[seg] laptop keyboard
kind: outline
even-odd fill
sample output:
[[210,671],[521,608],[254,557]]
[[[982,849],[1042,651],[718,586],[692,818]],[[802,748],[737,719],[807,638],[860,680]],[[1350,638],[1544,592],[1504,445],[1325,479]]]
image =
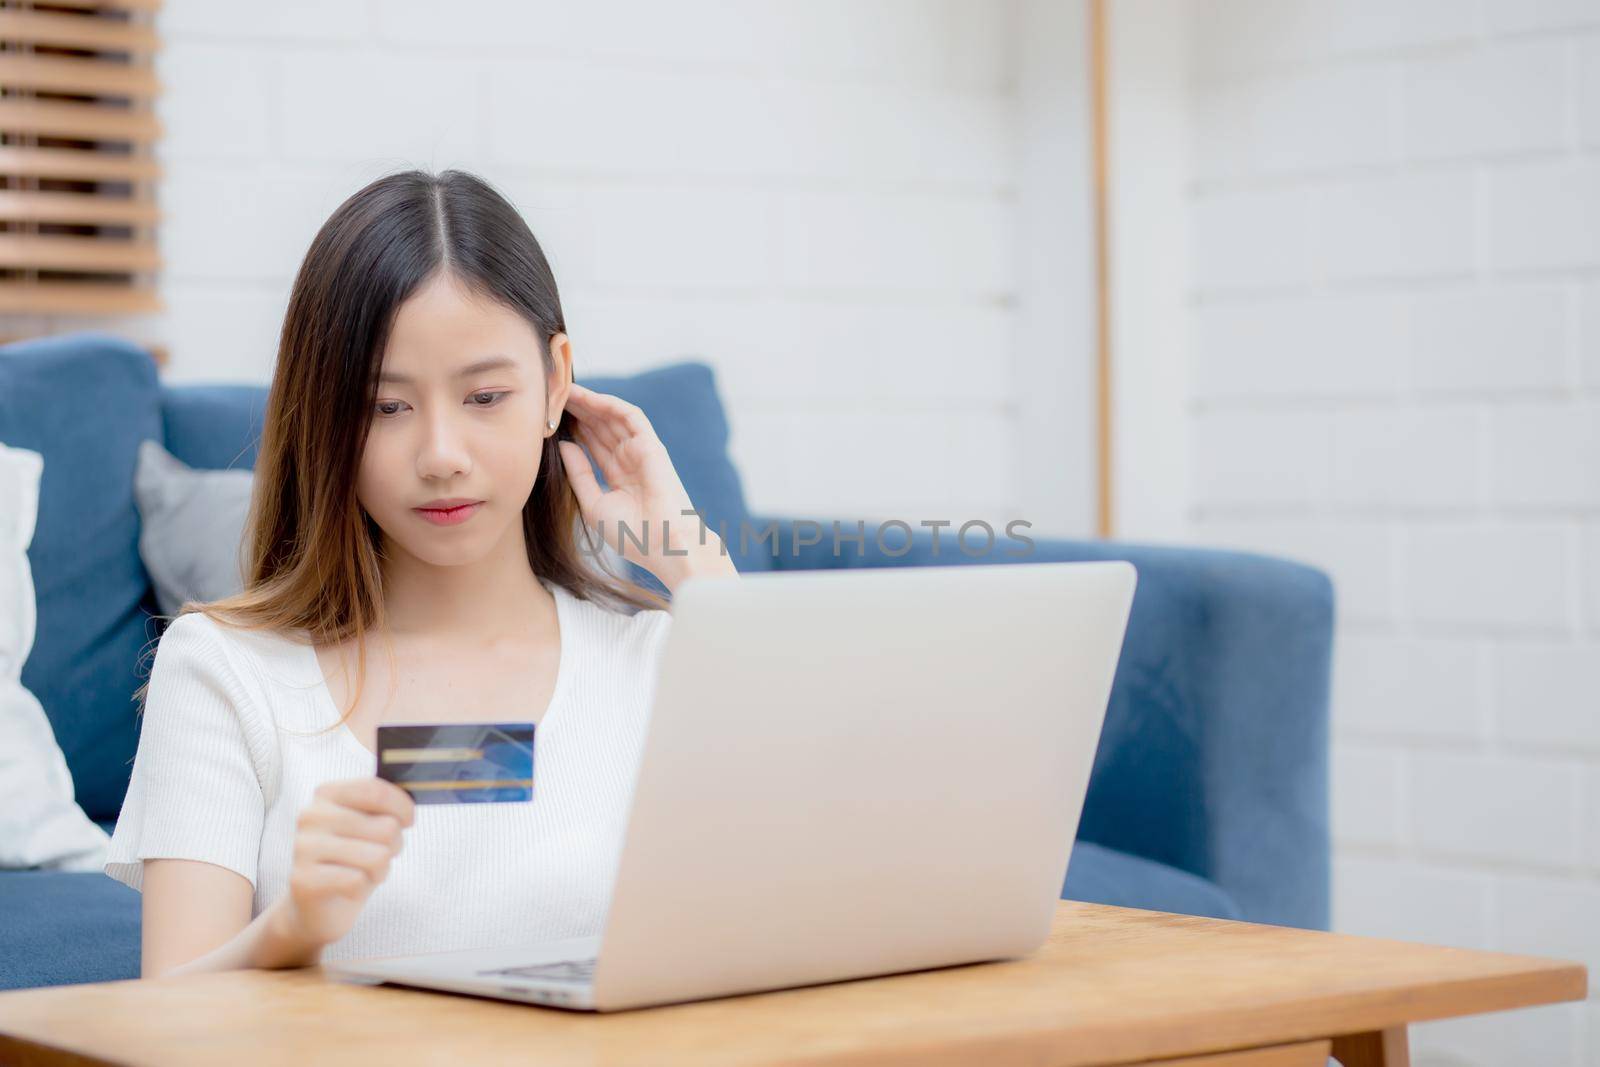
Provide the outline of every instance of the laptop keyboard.
[[506,976],[588,984],[592,980],[597,959],[592,959],[562,961],[532,965],[501,968],[479,971],[480,975]]

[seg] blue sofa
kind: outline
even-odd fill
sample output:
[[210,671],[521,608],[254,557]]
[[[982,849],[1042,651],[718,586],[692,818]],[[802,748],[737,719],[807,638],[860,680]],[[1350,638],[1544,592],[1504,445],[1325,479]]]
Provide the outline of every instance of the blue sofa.
[[[1328,922],[1327,716],[1333,601],[1326,575],[1297,563],[1239,553],[1113,543],[1039,540],[1030,560],[1127,559],[1139,570],[1138,592],[1063,896],[1076,899],[1319,928]],[[115,825],[139,732],[132,695],[145,676],[161,623],[137,549],[139,523],[132,491],[137,443],[154,438],[192,467],[252,467],[266,390],[258,385],[164,385],[143,349],[93,330],[0,347],[0,440],[45,456],[39,520],[30,555],[38,594],[39,632],[22,679],[45,707],[66,756],[82,807],[108,830]],[[833,552],[831,517],[751,516],[727,451],[728,426],[709,367],[688,361],[627,378],[581,378],[585,385],[631,399],[647,412],[711,527],[776,529],[772,541],[729,544],[740,570],[1016,563],[1001,553],[971,559],[924,529],[904,548],[894,532]],[[0,989],[136,977],[139,964],[139,895],[102,874],[0,870]]]

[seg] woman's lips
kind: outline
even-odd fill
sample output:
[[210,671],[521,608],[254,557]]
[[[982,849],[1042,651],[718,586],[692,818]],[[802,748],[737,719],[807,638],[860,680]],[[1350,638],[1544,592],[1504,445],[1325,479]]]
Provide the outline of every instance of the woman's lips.
[[427,521],[436,525],[454,525],[466,521],[482,506],[482,501],[450,508],[437,509],[433,508],[417,508],[413,509]]

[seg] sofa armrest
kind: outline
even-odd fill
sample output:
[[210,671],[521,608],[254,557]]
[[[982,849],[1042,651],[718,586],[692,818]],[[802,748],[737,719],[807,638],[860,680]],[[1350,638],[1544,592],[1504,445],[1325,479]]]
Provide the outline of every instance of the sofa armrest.
[[[751,520],[757,531],[774,525],[772,564],[778,570],[915,565],[989,564],[1120,559],[1135,564],[1139,580],[1080,830],[1080,838],[1162,862],[1210,879],[1231,895],[1249,920],[1325,929],[1329,923],[1330,861],[1328,782],[1328,713],[1335,596],[1326,573],[1301,563],[1242,552],[1110,542],[1036,539],[1025,558],[1006,555],[1019,545],[999,533],[993,552],[972,557],[957,549],[947,528],[936,553],[931,530],[919,529],[904,554],[899,530],[886,531],[881,547],[869,522],[863,547],[845,540],[835,552],[831,519],[763,518]],[[845,533],[855,532],[856,520],[840,520]]]

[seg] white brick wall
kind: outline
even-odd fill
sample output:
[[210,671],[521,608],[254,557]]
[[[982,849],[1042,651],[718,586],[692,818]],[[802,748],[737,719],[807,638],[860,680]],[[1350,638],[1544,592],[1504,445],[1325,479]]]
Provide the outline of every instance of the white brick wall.
[[[1401,117],[1408,157],[1416,160],[1474,157],[1488,154],[1556,150],[1565,145],[1568,100],[1566,42],[1554,37],[1537,37],[1522,41],[1507,41],[1498,47],[1456,49],[1404,64]],[[1484,106],[1468,108],[1461,103],[1470,99]]]
[[1207,302],[1195,308],[1195,342],[1198,364],[1207,371],[1193,383],[1197,396],[1203,399],[1291,398],[1349,396],[1382,397],[1394,393],[1401,385],[1407,333],[1406,302],[1390,293],[1350,293],[1313,298],[1291,297],[1271,301]]
[[1334,283],[1381,279],[1441,278],[1464,277],[1472,272],[1476,254],[1473,226],[1477,185],[1474,174],[1455,171],[1428,171],[1417,173],[1406,172],[1374,178],[1339,178],[1320,183],[1315,196],[1306,197],[1313,209],[1315,280]]
[[680,357],[704,358],[718,370],[731,412],[734,456],[755,509],[827,516],[1014,517],[1027,491],[1012,475],[1020,430],[1013,355],[1018,313],[1016,5],[953,0],[878,0],[871,4],[770,0],[750,4],[472,0],[316,0],[263,5],[242,0],[172,0],[161,16],[162,187],[165,315],[126,321],[46,322],[46,328],[100,325],[171,347],[170,379],[267,380],[292,275],[315,230],[341,200],[377,175],[411,166],[476,170],[521,207],[555,266],[582,374],[626,372]]
[[[1600,969],[1600,1],[1579,0],[1202,0],[1194,14],[1190,124],[1193,132],[1191,406],[1193,528],[1198,539],[1303,557],[1331,570],[1340,596],[1334,703],[1335,927],[1353,932],[1577,958]],[[1600,1064],[1600,1001],[1414,1028],[1418,1064]]]
[[1510,163],[1489,171],[1486,209],[1488,258],[1492,266],[1507,273],[1590,268],[1600,259],[1600,161],[1589,157],[1564,158]]
[[1485,683],[1488,660],[1484,641],[1464,636],[1398,636],[1354,629],[1341,637],[1335,663],[1334,687],[1340,699],[1340,737],[1391,743],[1413,740],[1450,748],[1475,746],[1487,737],[1490,699]]
[[1591,869],[1600,869],[1600,768],[1590,767],[1586,774],[1581,815],[1584,821],[1585,831],[1585,865]]
[[1557,392],[1569,381],[1568,345],[1571,332],[1565,308],[1567,289],[1560,283],[1504,281],[1493,286],[1457,286],[1412,294],[1409,299],[1413,342],[1410,352],[1410,384],[1417,394],[1468,397],[1475,393]]
[[1488,950],[1493,947],[1492,918],[1495,909],[1491,875],[1464,868],[1451,869],[1369,849],[1361,852],[1351,849],[1336,857],[1334,877],[1342,889],[1340,926],[1364,935]]
[[1575,752],[1600,755],[1600,644],[1593,641],[1554,642],[1534,640],[1500,642],[1495,649],[1493,701],[1496,735],[1507,742],[1552,753]]

